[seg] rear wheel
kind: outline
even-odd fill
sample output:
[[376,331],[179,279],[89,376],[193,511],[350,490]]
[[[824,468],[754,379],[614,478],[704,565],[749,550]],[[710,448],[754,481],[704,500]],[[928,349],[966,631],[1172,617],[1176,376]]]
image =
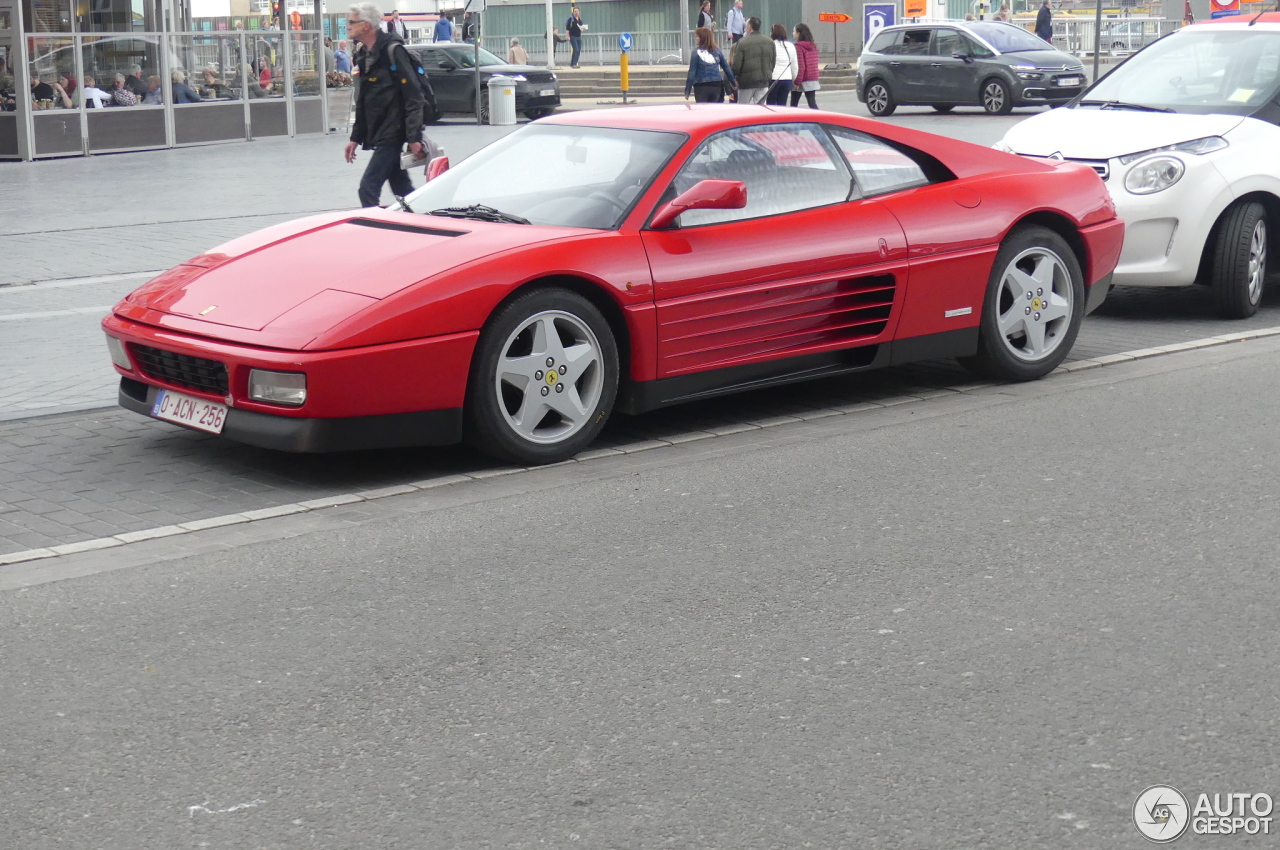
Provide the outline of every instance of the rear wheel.
[[586,447],[600,432],[613,408],[619,380],[619,358],[611,329],[599,310],[585,298],[565,289],[541,289],[524,294],[496,312],[484,326],[476,349],[468,382],[466,414],[468,441],[495,458],[523,464],[553,463],[568,459]]
[[1008,115],[1012,108],[1012,97],[1009,85],[999,78],[992,77],[982,84],[981,100],[984,109],[988,114],[999,115]]
[[877,79],[868,84],[865,93],[866,105],[873,116],[882,117],[891,115],[895,110],[897,104],[887,83]]
[[954,104],[932,104],[932,108],[937,112],[943,114],[951,112],[954,108]]
[[1083,318],[1085,299],[1083,276],[1074,253],[1058,233],[1039,226],[1026,226],[1017,229],[1007,237],[996,257],[982,308],[978,354],[960,361],[967,367],[983,376],[1005,380],[1025,381],[1042,377],[1057,367],[1071,350]]
[[525,111],[524,114],[528,120],[533,121],[551,114],[554,110],[550,108],[541,108],[539,109],[530,109]]
[[1257,202],[1244,202],[1232,207],[1216,237],[1211,268],[1211,285],[1214,292],[1219,315],[1225,318],[1246,318],[1255,314],[1261,302],[1265,280],[1267,257],[1267,218],[1265,208]]

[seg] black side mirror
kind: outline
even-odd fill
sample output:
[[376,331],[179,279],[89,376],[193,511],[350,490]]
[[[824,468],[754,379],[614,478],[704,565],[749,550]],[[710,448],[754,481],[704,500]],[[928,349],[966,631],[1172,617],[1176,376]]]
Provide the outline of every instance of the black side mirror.
[[971,63],[973,61],[973,57],[966,53],[961,52],[957,52],[952,54],[952,58],[961,59],[967,63]]
[[446,60],[447,61],[441,61],[438,63],[438,67],[444,70],[452,70],[452,64]]

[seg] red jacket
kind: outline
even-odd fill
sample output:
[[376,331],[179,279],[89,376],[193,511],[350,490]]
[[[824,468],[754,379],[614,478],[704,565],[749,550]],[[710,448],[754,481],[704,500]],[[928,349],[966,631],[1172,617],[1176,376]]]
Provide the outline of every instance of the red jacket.
[[795,45],[799,66],[799,70],[794,82],[798,83],[808,81],[815,81],[819,79],[819,56],[817,47],[813,42],[805,41],[796,41]]

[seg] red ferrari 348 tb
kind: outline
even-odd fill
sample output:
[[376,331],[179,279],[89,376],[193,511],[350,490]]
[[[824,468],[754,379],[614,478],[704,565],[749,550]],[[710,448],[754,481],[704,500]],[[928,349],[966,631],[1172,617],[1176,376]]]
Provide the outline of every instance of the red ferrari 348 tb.
[[1037,162],[947,138],[844,115],[755,106],[681,105],[572,113],[529,124],[429,181],[400,205],[309,217],[234,240],[160,275],[122,300],[103,322],[113,362],[122,376],[118,400],[129,410],[262,447],[303,452],[451,443],[466,438],[496,457],[525,464],[561,461],[589,445],[613,411],[633,413],[738,390],[945,356],[956,356],[982,374],[1010,380],[1039,379],[1064,360],[1084,315],[1105,297],[1124,233],[1102,181],[1086,166]]

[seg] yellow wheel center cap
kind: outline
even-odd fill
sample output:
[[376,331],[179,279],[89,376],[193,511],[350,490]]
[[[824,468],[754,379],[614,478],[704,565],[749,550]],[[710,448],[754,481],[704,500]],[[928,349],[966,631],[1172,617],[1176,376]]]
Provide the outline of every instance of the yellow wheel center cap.
[[1041,310],[1045,305],[1044,301],[1037,297],[1032,302],[1032,306],[1034,310]]
[[548,385],[552,386],[556,384],[558,380],[559,376],[556,371],[552,370],[547,372],[545,380]]

